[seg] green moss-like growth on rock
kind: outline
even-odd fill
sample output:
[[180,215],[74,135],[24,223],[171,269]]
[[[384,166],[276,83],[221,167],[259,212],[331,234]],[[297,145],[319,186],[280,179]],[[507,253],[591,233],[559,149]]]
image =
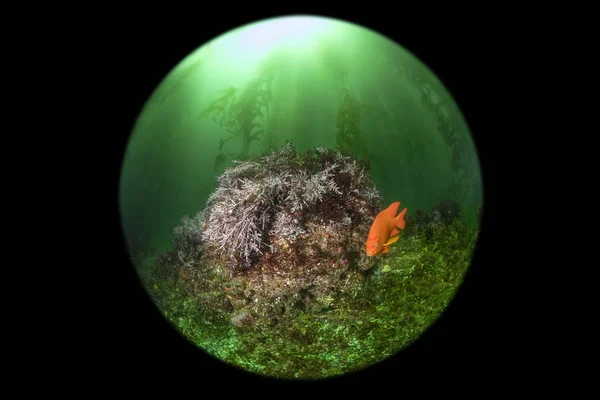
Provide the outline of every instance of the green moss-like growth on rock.
[[461,221],[453,203],[443,201],[418,220],[409,218],[402,238],[392,246],[390,253],[371,258],[364,256],[364,244],[372,221],[383,205],[366,171],[352,158],[336,151],[319,148],[300,156],[289,142],[281,151],[256,159],[245,160],[221,175],[217,189],[204,210],[193,218],[185,217],[173,233],[174,249],[158,257],[144,281],[155,302],[172,324],[188,339],[218,358],[253,372],[284,378],[323,378],[363,368],[397,352],[417,338],[439,315],[449,303],[469,264],[478,232]]

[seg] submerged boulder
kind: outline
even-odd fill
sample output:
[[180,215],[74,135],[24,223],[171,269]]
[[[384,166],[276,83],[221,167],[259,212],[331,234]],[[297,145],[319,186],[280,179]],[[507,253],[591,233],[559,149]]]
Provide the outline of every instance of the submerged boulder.
[[220,318],[229,320],[235,326],[262,326],[276,324],[281,318],[292,318],[301,312],[320,312],[333,308],[347,296],[354,297],[362,285],[363,271],[374,266],[375,260],[366,256],[364,248],[370,225],[381,208],[381,199],[364,165],[350,156],[337,151],[320,147],[299,155],[289,141],[281,150],[258,158],[239,161],[220,176],[216,190],[209,198],[205,209],[192,219],[186,217],[174,232],[176,246],[169,260],[179,268],[182,279],[186,280],[189,294],[199,299],[199,306],[209,308]]

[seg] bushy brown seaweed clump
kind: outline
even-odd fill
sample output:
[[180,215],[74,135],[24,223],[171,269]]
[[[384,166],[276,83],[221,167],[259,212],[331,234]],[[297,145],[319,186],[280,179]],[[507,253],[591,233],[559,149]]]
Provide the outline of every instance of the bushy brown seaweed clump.
[[347,296],[355,296],[362,283],[362,271],[373,266],[374,260],[364,254],[364,244],[371,223],[382,206],[380,197],[365,168],[350,156],[320,147],[297,155],[295,149],[289,141],[281,150],[261,157],[238,162],[219,177],[217,189],[209,198],[206,208],[193,219],[186,218],[174,232],[175,250],[159,259],[164,268],[177,268],[186,285],[186,291],[197,299],[200,307],[211,309],[218,318],[227,318],[234,326],[255,328],[275,323],[279,320],[293,317],[301,312],[318,312],[333,308]]

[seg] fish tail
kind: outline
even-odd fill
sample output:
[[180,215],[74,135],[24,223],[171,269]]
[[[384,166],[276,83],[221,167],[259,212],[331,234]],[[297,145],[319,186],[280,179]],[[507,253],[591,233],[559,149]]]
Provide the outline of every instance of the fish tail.
[[404,217],[407,211],[407,208],[404,208],[400,214],[395,218],[396,226],[397,227],[401,229],[405,229],[405,226],[406,222],[404,219]]

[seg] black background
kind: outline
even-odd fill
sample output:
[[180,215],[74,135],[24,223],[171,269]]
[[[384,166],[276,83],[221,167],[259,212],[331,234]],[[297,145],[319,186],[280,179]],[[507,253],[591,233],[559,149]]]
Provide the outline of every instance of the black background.
[[505,307],[510,300],[503,283],[508,279],[501,250],[506,220],[500,215],[499,190],[507,176],[500,149],[506,148],[506,132],[501,132],[499,121],[511,110],[505,104],[506,84],[502,71],[512,50],[505,36],[491,20],[462,14],[403,12],[399,3],[393,12],[389,6],[372,6],[370,12],[360,9],[352,13],[345,7],[300,12],[341,18],[364,25],[394,39],[422,60],[445,85],[458,103],[472,132],[481,159],[485,193],[483,228],[473,263],[460,290],[446,312],[416,343],[396,356],[364,371],[325,381],[302,383],[276,381],[252,375],[211,358],[179,335],[164,319],[145,293],[127,257],[118,214],[117,193],[122,157],[133,125],[144,103],[165,75],[186,56],[207,40],[238,26],[260,19],[299,12],[260,12],[250,4],[245,4],[246,10],[235,14],[222,10],[183,9],[163,15],[160,9],[153,10],[152,17],[116,14],[95,26],[94,50],[95,76],[87,86],[102,96],[103,105],[96,111],[98,126],[103,132],[94,145],[103,155],[97,179],[107,183],[106,190],[94,192],[94,199],[107,214],[97,221],[103,251],[87,264],[97,272],[92,279],[99,290],[89,295],[95,311],[86,313],[86,326],[70,334],[84,366],[77,378],[91,387],[186,391],[200,395],[213,387],[218,397],[232,398],[234,390],[252,398],[265,393],[255,385],[262,383],[274,386],[272,394],[287,394],[286,385],[309,385],[320,391],[359,388],[374,396],[390,392],[395,397],[415,388],[422,395],[439,390],[453,392],[468,386],[490,389],[519,379],[513,348],[518,331]]

